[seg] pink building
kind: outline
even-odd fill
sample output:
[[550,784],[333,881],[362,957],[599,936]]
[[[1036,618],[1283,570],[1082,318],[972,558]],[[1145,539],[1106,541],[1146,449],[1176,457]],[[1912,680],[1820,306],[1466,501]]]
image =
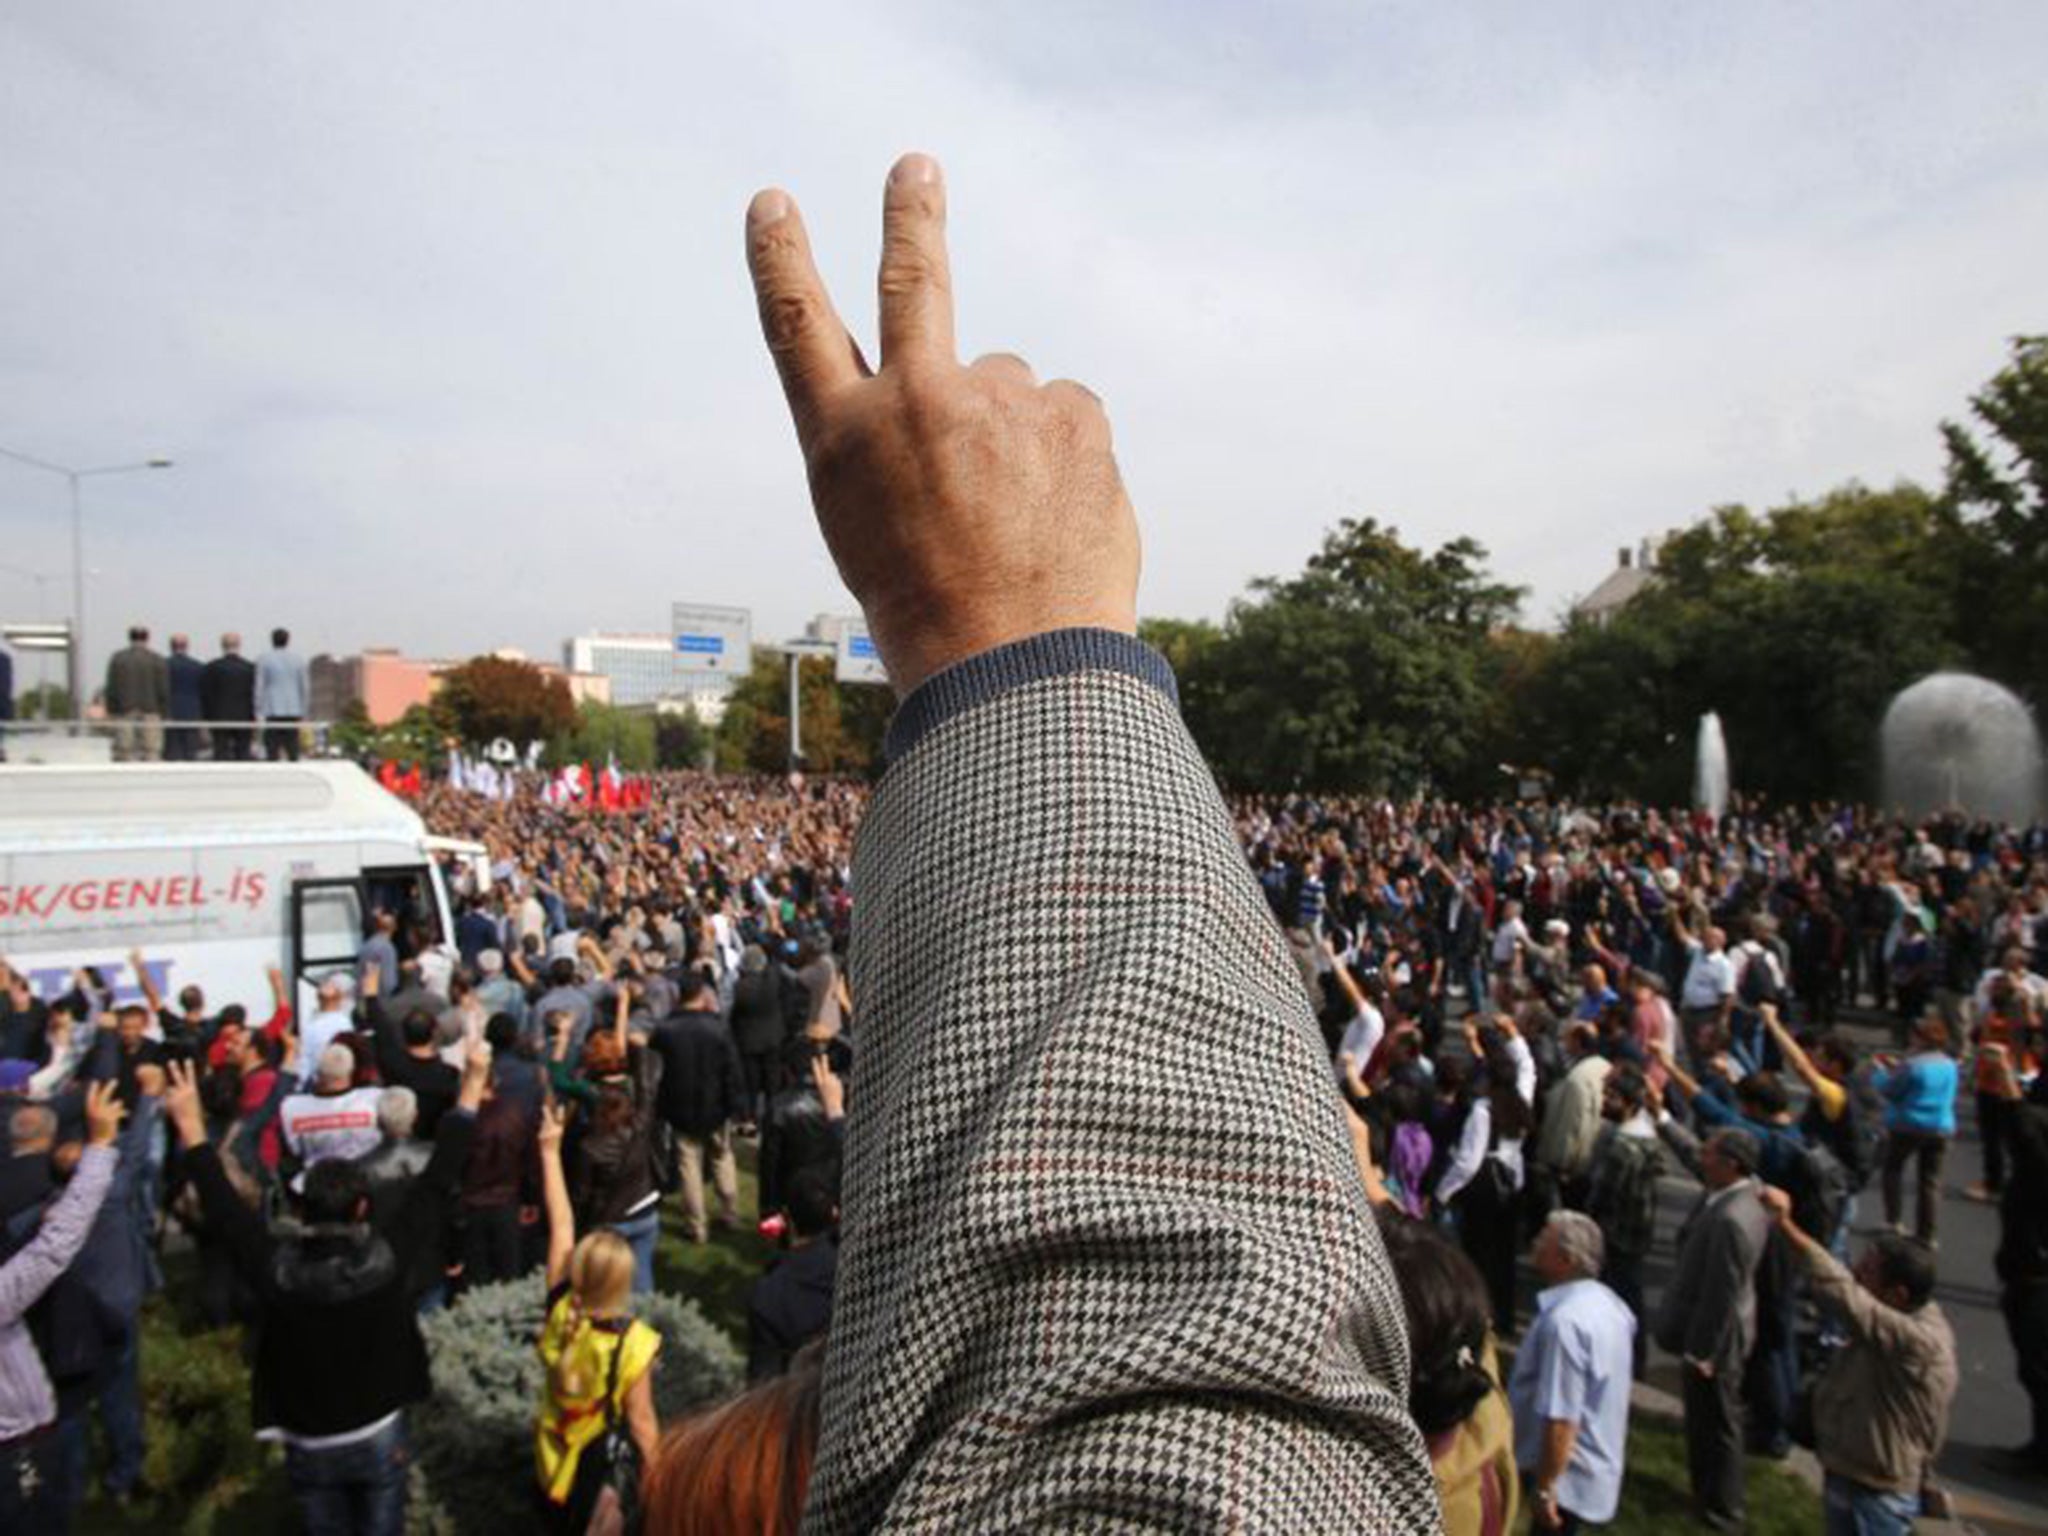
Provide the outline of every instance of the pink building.
[[372,724],[382,727],[397,722],[411,706],[427,704],[438,686],[438,674],[444,664],[406,657],[392,648],[370,648],[352,657],[315,656],[310,665],[313,718],[325,720],[340,719],[352,703],[361,702]]
[[[372,724],[380,727],[395,724],[412,706],[428,704],[439,687],[441,673],[459,662],[407,657],[393,648],[372,647],[352,657],[315,656],[310,665],[312,719],[339,720],[353,703],[361,702]],[[566,678],[573,700],[610,703],[610,679],[601,675],[568,672],[546,663],[536,663],[544,674]],[[523,653],[507,650],[493,653],[510,659],[527,660]]]

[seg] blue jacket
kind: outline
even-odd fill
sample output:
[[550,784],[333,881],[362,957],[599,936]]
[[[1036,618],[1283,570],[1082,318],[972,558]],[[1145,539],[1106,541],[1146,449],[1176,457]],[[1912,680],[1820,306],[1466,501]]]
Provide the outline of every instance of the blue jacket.
[[169,691],[168,718],[174,721],[195,721],[203,719],[202,680],[205,669],[203,664],[189,654],[173,653],[167,660]]
[[284,718],[291,719],[304,718],[308,712],[309,684],[306,662],[286,650],[273,648],[256,661],[256,705],[258,717],[262,719]]
[[1875,1073],[1871,1083],[1886,1101],[1886,1129],[1953,1137],[1956,1130],[1955,1105],[1960,1074],[1954,1060],[1940,1053],[1915,1054],[1894,1070]]
[[1807,1143],[1796,1127],[1766,1123],[1749,1118],[1710,1087],[1705,1087],[1692,1101],[1693,1109],[1702,1129],[1736,1129],[1746,1132],[1759,1143],[1760,1162],[1758,1171],[1765,1182],[1782,1188],[1789,1187],[1797,1172]]

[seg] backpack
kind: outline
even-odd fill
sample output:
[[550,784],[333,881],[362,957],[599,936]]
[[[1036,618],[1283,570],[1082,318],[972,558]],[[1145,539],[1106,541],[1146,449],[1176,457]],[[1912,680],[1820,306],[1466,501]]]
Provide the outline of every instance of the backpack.
[[1794,1162],[1789,1183],[1795,1225],[1823,1246],[1832,1242],[1854,1189],[1848,1170],[1828,1146],[1816,1141],[1806,1141]]
[[1662,1169],[1662,1154],[1656,1141],[1625,1135],[1611,1129],[1603,1132],[1604,1146],[1598,1160],[1605,1163],[1598,1177],[1598,1210],[1588,1210],[1603,1227],[1609,1251],[1638,1257],[1648,1253],[1653,1245],[1658,1199],[1658,1182]]
[[1859,1074],[1844,1086],[1847,1097],[1842,1116],[1834,1124],[1830,1145],[1847,1175],[1852,1193],[1865,1187],[1881,1165],[1886,1137],[1882,1106],[1866,1075]]
[[1756,1011],[1765,1002],[1776,1006],[1783,1002],[1783,987],[1778,975],[1775,957],[1766,946],[1755,944],[1744,948],[1745,963],[1738,986],[1738,999],[1747,1010]]

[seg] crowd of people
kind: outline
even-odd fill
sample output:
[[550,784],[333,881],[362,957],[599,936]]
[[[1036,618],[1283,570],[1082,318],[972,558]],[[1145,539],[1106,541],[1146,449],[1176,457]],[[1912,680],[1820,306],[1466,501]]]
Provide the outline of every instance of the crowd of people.
[[[1514,1452],[1541,1529],[1609,1519],[1620,1491],[1628,1377],[1644,1372],[1646,1335],[1678,1359],[1694,1505],[1711,1525],[1741,1528],[1744,1453],[1783,1456],[1803,1438],[1827,1468],[1831,1530],[1901,1530],[1940,1495],[1932,1477],[1958,1378],[1953,1334],[1933,1299],[1944,1169],[1965,1069],[1975,1086],[1983,1165],[1967,1195],[2004,1204],[1998,1269],[2022,1381],[2034,1401],[2034,1436],[2007,1459],[2036,1473],[2048,1465],[2043,1210],[2048,1101],[2039,1075],[2048,937],[2048,836],[1945,817],[1917,826],[1843,809],[1663,817],[1641,809],[1532,811],[1300,801],[1239,803],[1237,826],[1321,1011],[1339,1081],[1358,1112],[1385,1201],[1430,1232],[1403,1245],[1455,1241],[1465,1285],[1438,1287],[1430,1311],[1463,1294],[1464,1398],[1484,1402],[1485,1338],[1511,1338],[1519,1321],[1518,1259],[1544,1283],[1509,1384]],[[1662,1295],[1646,1294],[1663,1180],[1689,1175],[1703,1191],[1681,1228]],[[1877,1050],[1844,1025],[1851,1008],[1877,1023]],[[1510,1435],[1482,1415],[1463,1421],[1465,1438]],[[1909,1230],[1903,1172],[1918,1170]]]
[[310,677],[306,661],[291,649],[288,630],[273,629],[270,648],[253,661],[241,654],[242,636],[231,631],[220,636],[220,655],[204,662],[192,653],[188,635],[170,635],[168,656],[152,648],[149,628],[136,624],[128,629],[127,644],[108,659],[102,698],[117,761],[249,761],[256,753],[260,733],[262,754],[272,761],[300,759],[303,724],[310,715]]
[[[208,1308],[251,1325],[253,1405],[313,1533],[403,1529],[409,1410],[432,1394],[419,1317],[473,1287],[540,1268],[547,1288],[531,1482],[551,1528],[684,1531],[1145,1528],[1507,1532],[1522,1502],[1545,1531],[1605,1523],[1617,1510],[1644,1334],[1677,1362],[1696,1511],[1727,1530],[1744,1522],[1743,1451],[1815,1442],[1830,1532],[1902,1532],[1927,1499],[1957,1380],[1955,1337],[1934,1296],[1944,1166],[1966,1059],[1986,1136],[1979,1195],[2002,1202],[1998,1279],[2034,1424],[2021,1466],[2048,1468],[2048,1105],[2038,1067],[2048,922],[2048,834],[1943,819],[1916,827],[1846,809],[1737,807],[1731,816],[1267,798],[1226,807],[1179,717],[1170,669],[1135,640],[1139,540],[1099,398],[1009,355],[956,359],[939,166],[907,155],[885,187],[877,367],[841,328],[789,195],[765,190],[748,208],[748,261],[826,540],[904,700],[879,789],[670,777],[630,812],[432,793],[428,821],[491,850],[445,939],[409,913],[376,913],[353,970],[328,976],[303,1020],[278,977],[268,1021],[193,993],[110,1009],[91,973],[54,1000],[0,977],[0,1091],[12,1094],[0,1282],[0,1528],[62,1531],[79,1500],[96,1415],[110,1493],[135,1491],[139,1316],[167,1215],[195,1245]],[[749,1389],[665,1428],[653,1406],[660,1342],[633,1314],[671,1184],[687,1238],[734,1219],[733,1141],[754,1135],[763,1214],[789,1246],[749,1297]],[[1659,1253],[1658,1195],[1682,1169],[1700,1188],[1672,1249]],[[1866,1053],[1843,1025],[1864,1004],[1892,1011],[1898,1049]],[[1883,1220],[1857,1253],[1859,1204],[1876,1176]],[[859,986],[839,963],[858,933]]]
[[[1977,1092],[1982,1196],[2006,1202],[1999,1276],[2037,1423],[2030,1463],[2042,1468],[2048,1118],[2039,1090],[2048,851],[2038,835],[1944,820],[1917,828],[1835,812],[1781,818],[1246,799],[1232,806],[1243,847],[1320,1019],[1409,1317],[1413,1413],[1432,1450],[1451,1530],[1502,1532],[1522,1498],[1545,1530],[1611,1519],[1624,1476],[1629,1394],[1654,1342],[1678,1360],[1694,1491],[1702,1516],[1734,1529],[1743,1517],[1743,1455],[1817,1443],[1832,1503],[1909,1518],[1930,1491],[1956,1375],[1954,1340],[1933,1299],[1943,1167],[1964,1066]],[[491,878],[452,868],[458,914],[445,944],[410,926],[418,914],[377,913],[353,970],[324,977],[312,1012],[296,1019],[281,973],[262,1009],[214,1005],[197,990],[109,1010],[88,974],[65,996],[41,1000],[14,974],[0,991],[0,1090],[13,1098],[0,1211],[17,1258],[3,1272],[20,1386],[1,1432],[14,1456],[0,1499],[30,1499],[53,1530],[84,1495],[89,1421],[103,1425],[106,1491],[131,1495],[143,1461],[137,1340],[167,1230],[192,1243],[191,1283],[206,1319],[253,1329],[256,1431],[278,1441],[312,1529],[387,1529],[404,1502],[405,1408],[429,1393],[417,1318],[475,1287],[544,1269],[550,1292],[536,1476],[559,1528],[582,1530],[629,1458],[672,1505],[702,1490],[666,1453],[647,1385],[659,1338],[630,1319],[631,1295],[649,1289],[665,1200],[690,1242],[765,1217],[785,1250],[749,1298],[749,1374],[813,1376],[832,1305],[841,1137],[860,1027],[842,963],[855,911],[848,862],[866,791],[848,783],[673,776],[634,814],[429,789],[422,809],[437,830],[486,844]],[[1648,1295],[1665,1181],[1687,1174],[1701,1185],[1661,1296]],[[1840,1016],[1886,1001],[1906,1036],[1904,1052],[1861,1050]],[[670,1433],[702,1450],[763,1411],[745,1402]],[[738,1209],[735,1151],[753,1147],[760,1208]],[[815,1402],[815,1382],[770,1387],[785,1411]],[[1910,1233],[1902,1173],[1918,1160]]]

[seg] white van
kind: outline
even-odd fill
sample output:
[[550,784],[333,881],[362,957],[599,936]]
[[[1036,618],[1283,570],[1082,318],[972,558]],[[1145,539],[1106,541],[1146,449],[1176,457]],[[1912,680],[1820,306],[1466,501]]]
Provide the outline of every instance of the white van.
[[0,767],[0,954],[47,999],[64,993],[78,967],[95,967],[120,1004],[143,996],[129,956],[139,950],[167,1002],[189,983],[203,987],[209,1011],[240,1002],[259,1020],[269,1011],[268,969],[276,965],[292,978],[300,1018],[310,1011],[318,978],[353,964],[370,911],[394,911],[413,946],[452,949],[452,918],[439,860],[463,857],[488,870],[481,846],[430,836],[418,814],[350,762]]

